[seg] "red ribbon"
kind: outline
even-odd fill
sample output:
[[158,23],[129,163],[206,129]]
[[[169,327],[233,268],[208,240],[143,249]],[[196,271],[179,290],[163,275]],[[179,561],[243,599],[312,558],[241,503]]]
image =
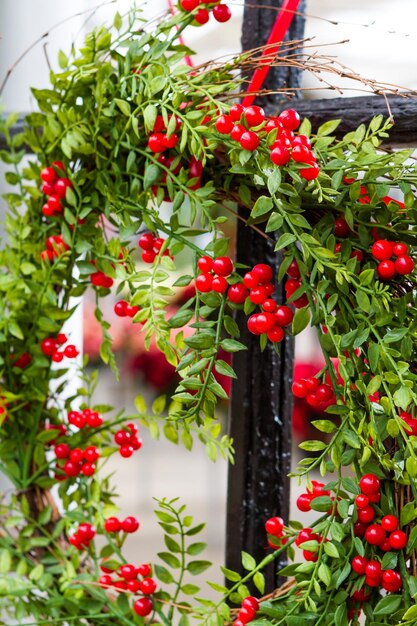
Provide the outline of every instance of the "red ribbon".
[[283,4],[277,17],[259,62],[263,66],[256,69],[253,75],[247,90],[249,93],[253,93],[256,95],[246,95],[242,102],[245,107],[251,105],[256,97],[262,86],[270,69],[274,57],[278,52],[292,21],[299,4],[300,0],[284,0]]
[[[186,55],[184,58],[185,63],[190,67],[193,67],[193,62],[190,56]],[[174,16],[175,14],[175,8],[172,0],[168,0],[169,9],[170,9],[172,15]],[[180,44],[185,46],[185,43],[183,38],[180,34],[179,39]],[[179,30],[179,28],[177,25],[177,30]]]

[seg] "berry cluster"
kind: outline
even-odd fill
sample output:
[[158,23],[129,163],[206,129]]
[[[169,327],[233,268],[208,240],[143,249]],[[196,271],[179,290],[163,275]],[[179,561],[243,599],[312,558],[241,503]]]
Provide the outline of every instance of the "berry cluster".
[[41,251],[40,255],[41,261],[46,262],[52,262],[55,257],[59,257],[71,248],[63,241],[62,235],[54,235],[49,237],[46,241],[46,248]]
[[42,210],[43,214],[48,217],[52,217],[63,213],[63,208],[62,201],[65,197],[67,188],[72,188],[73,186],[71,181],[63,176],[59,176],[59,174],[65,174],[65,167],[63,163],[59,161],[56,161],[52,163],[52,165],[41,170],[40,177],[43,182],[41,189],[42,191],[48,198],[47,202],[43,205]]
[[[141,249],[143,250],[142,255],[142,259],[145,263],[152,264],[160,251],[162,247],[166,240],[161,237],[157,238],[150,233],[146,233],[140,237],[138,244]],[[163,256],[169,256],[170,254],[169,249],[167,248],[163,251]]]
[[[220,134],[229,135],[233,140],[238,142],[243,149],[253,151],[257,149],[263,137],[268,139],[271,161],[278,166],[287,165],[291,159],[295,162],[307,166],[299,170],[300,176],[307,180],[312,180],[318,177],[320,169],[316,162],[316,156],[312,150],[309,138],[304,135],[295,135],[294,131],[300,126],[300,117],[294,109],[283,110],[278,117],[272,117],[266,118],[263,108],[253,105],[246,108],[239,104],[233,104],[230,109],[228,114],[220,115],[217,119],[215,125],[216,129]],[[270,134],[274,133],[272,143],[269,142]]]
[[[405,243],[397,242],[392,242],[387,240],[379,239],[372,244],[371,252],[374,258],[379,262],[377,266],[377,273],[380,279],[386,281],[393,279],[397,275],[406,275],[412,273],[415,265],[413,260],[408,254],[408,247]],[[396,257],[395,262],[391,257]]]
[[130,458],[134,452],[142,447],[142,440],[138,436],[138,429],[136,425],[130,422],[127,426],[127,430],[121,429],[116,432],[114,436],[114,440],[117,445],[120,446],[119,451],[120,455],[124,458]]
[[136,532],[138,530],[140,525],[138,520],[133,516],[127,516],[124,520],[120,520],[116,517],[113,516],[106,519],[104,523],[104,528],[106,532],[111,534],[115,533],[122,532],[129,534]]
[[286,281],[284,286],[287,300],[290,300],[293,306],[298,309],[302,308],[308,305],[308,300],[307,295],[303,293],[295,299],[292,299],[293,294],[301,288],[302,284],[300,271],[296,260],[294,258],[288,268],[286,273],[289,278]]
[[87,426],[92,428],[96,428],[100,427],[103,423],[103,418],[100,413],[89,408],[86,408],[81,411],[76,411],[72,410],[68,412],[68,423],[80,429],[82,429]]
[[232,14],[230,8],[225,4],[221,4],[221,0],[180,0],[179,6],[183,10],[190,13],[202,5],[212,4],[217,3],[212,9],[199,8],[194,15],[195,24],[204,25],[209,21],[210,11],[211,11],[215,20],[220,23],[226,22],[230,19]]
[[77,349],[75,345],[71,344],[66,345],[62,351],[59,350],[59,346],[62,346],[67,343],[68,340],[65,334],[59,333],[56,338],[48,337],[41,341],[41,349],[44,355],[51,357],[52,361],[58,363],[62,361],[64,357],[71,359],[75,358],[79,355],[79,351]]
[[226,279],[228,277],[233,273],[234,269],[233,261],[228,257],[224,256],[213,259],[208,256],[203,256],[198,261],[197,265],[200,272],[196,279],[196,289],[203,293],[207,293],[213,291],[221,294],[225,293],[229,285]]
[[71,449],[67,443],[60,443],[55,446],[54,451],[57,461],[66,461],[63,464],[57,463],[56,469],[58,470],[56,475],[59,480],[64,480],[65,478],[73,478],[81,474],[87,477],[92,476],[96,470],[95,462],[99,459],[100,453],[97,447],[92,445],[84,449],[76,448]]
[[90,543],[94,538],[96,534],[96,530],[91,524],[87,523],[81,523],[75,533],[71,535],[68,539],[69,543],[75,547],[80,551],[88,548]]
[[129,317],[133,318],[140,310],[140,306],[131,306],[128,302],[124,300],[120,300],[115,303],[114,307],[114,311],[117,316],[122,317]]
[[[304,543],[311,541],[317,541],[318,543],[322,543],[322,537],[316,533],[315,534],[311,528],[304,528],[300,530],[295,540],[295,544],[299,547]],[[318,560],[318,554],[309,550],[303,550],[303,556],[306,561],[315,562]]]
[[309,378],[303,378],[297,381],[292,384],[292,392],[295,397],[305,399],[310,406],[320,411],[324,410],[329,406],[336,403],[336,401],[333,389],[328,383],[321,383],[319,379],[314,377]]
[[[104,563],[100,567],[104,573],[99,579],[99,583],[101,587],[106,588],[113,587],[119,591],[130,591],[134,593],[140,591],[145,595],[150,595],[156,591],[157,585],[155,579],[148,577],[151,573],[151,568],[149,564],[142,564],[138,567],[128,563],[129,564],[122,564],[116,571],[110,570]],[[120,578],[116,579],[112,579],[112,575],[118,574]]]
[[289,307],[284,305],[278,306],[276,302],[270,297],[275,290],[272,282],[273,276],[273,270],[269,265],[263,264],[257,264],[249,272],[245,274],[243,281],[245,287],[249,288],[249,299],[252,303],[261,307],[261,312],[250,315],[247,323],[249,331],[253,334],[258,335],[266,334],[269,340],[275,343],[280,341],[285,337],[284,328],[292,323],[293,317],[293,312]]
[[259,610],[259,601],[255,597],[251,596],[246,596],[243,600],[239,611],[236,620],[233,622],[234,626],[243,626],[255,619],[257,611]]
[[302,512],[309,512],[311,509],[311,503],[315,498],[323,496],[330,496],[330,491],[324,490],[324,483],[313,480],[312,483],[312,489],[307,488],[306,492],[300,495],[297,499],[296,504],[298,509]]

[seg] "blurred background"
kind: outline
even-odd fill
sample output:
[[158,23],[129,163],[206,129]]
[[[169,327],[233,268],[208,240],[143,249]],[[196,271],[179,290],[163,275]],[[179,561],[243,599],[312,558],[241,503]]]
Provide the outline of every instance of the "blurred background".
[[[162,536],[153,517],[153,497],[181,497],[197,521],[207,520],[205,539],[209,544],[208,558],[218,565],[223,562],[226,494],[226,463],[220,459],[215,465],[207,459],[203,448],[196,445],[192,454],[163,440],[155,443],[144,429],[140,434],[143,440],[143,448],[129,460],[113,455],[106,468],[114,472],[113,484],[117,486],[122,516],[136,515],[141,523],[141,531],[132,537],[127,552],[136,563],[151,560],[162,547]],[[323,52],[366,76],[407,88],[417,88],[417,77],[412,62],[416,44],[417,3],[412,0],[322,0],[308,0],[307,7],[306,45],[311,54]],[[48,65],[55,66],[58,49],[68,51],[72,43],[80,44],[85,33],[107,20],[110,24],[116,10],[123,14],[133,3],[129,0],[99,3],[95,0],[74,0],[70,3],[57,0],[0,0],[0,82],[11,71],[1,102],[4,111],[30,112],[35,105],[29,88],[48,86]],[[175,384],[175,373],[156,349],[145,352],[139,326],[116,317],[113,311],[114,301],[110,295],[103,301],[104,315],[112,324],[111,330],[122,378],[117,383],[112,373],[101,367],[98,355],[101,331],[94,318],[93,299],[88,296],[80,304],[76,319],[72,321],[72,341],[83,346],[92,367],[100,369],[100,379],[95,398],[96,402],[134,411],[133,398],[142,392],[148,404],[158,395],[169,392]],[[229,0],[234,17],[221,27],[213,20],[202,28],[189,28],[185,35],[186,43],[197,50],[200,61],[239,52],[243,3]],[[321,368],[323,361],[314,333],[308,330],[297,338],[295,378],[312,376]],[[310,421],[316,417],[303,400],[296,400],[293,416],[294,446],[311,433]],[[333,97],[334,93],[323,88],[312,76],[306,75],[303,84],[308,98]],[[161,15],[167,10],[167,0],[135,3],[142,6],[146,19]],[[364,95],[359,91],[352,91],[356,86],[337,79],[336,84],[346,89],[345,95]],[[220,408],[221,417],[226,427],[228,407],[225,402]],[[221,575],[213,567],[207,576],[221,583]],[[184,291],[171,306],[176,308],[187,295]],[[229,236],[233,236],[234,225],[229,222]],[[0,192],[6,191],[1,175]],[[30,51],[17,63],[20,56],[30,47]],[[294,485],[293,503],[299,489]],[[73,387],[78,384],[74,373]],[[180,262],[186,265],[189,261],[185,258]]]

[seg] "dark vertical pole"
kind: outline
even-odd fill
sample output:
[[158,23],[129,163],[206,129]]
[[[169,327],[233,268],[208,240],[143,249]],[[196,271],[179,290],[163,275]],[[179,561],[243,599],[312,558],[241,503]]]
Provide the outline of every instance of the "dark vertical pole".
[[[290,489],[288,476],[291,466],[291,418],[292,406],[291,383],[293,365],[294,343],[290,336],[279,345],[279,354],[275,352],[270,343],[262,354],[259,348],[259,339],[248,333],[245,321],[241,315],[242,342],[248,346],[248,351],[237,354],[234,360],[234,366],[238,376],[233,388],[231,411],[230,434],[235,441],[236,455],[235,465],[229,467],[226,545],[226,567],[241,572],[241,550],[252,553],[258,563],[266,554],[267,543],[263,524],[270,516],[279,515],[288,521]],[[250,2],[245,6],[242,42],[244,50],[260,46],[266,42],[277,14],[276,10],[266,7],[280,7],[283,0],[258,0],[255,8],[250,8]],[[269,242],[240,222],[237,237],[237,261],[249,265],[264,262],[270,263],[277,272],[280,261]],[[264,87],[271,89],[299,85],[300,75],[293,69],[272,67]],[[272,591],[278,584],[277,569],[286,562],[283,556],[282,563],[273,563],[265,573],[267,590]],[[292,40],[303,38],[304,20],[297,15],[293,21],[288,37]],[[280,98],[276,96],[268,96],[256,101],[271,113]],[[281,285],[276,294],[280,302],[285,301]]]

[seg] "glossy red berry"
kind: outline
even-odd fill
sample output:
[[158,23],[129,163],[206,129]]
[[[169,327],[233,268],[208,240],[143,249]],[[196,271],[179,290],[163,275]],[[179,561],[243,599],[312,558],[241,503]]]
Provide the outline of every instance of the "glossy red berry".
[[283,166],[287,164],[290,160],[291,156],[289,149],[283,145],[277,145],[271,149],[270,158],[273,163],[278,166]]
[[365,574],[367,563],[368,565],[368,560],[364,557],[358,555],[352,559],[352,563],[351,563],[353,571],[358,574],[361,575]]
[[394,244],[387,240],[378,240],[371,246],[371,252],[374,258],[379,261],[382,261],[391,259],[393,252]]
[[413,260],[410,256],[404,255],[406,256],[398,256],[395,262],[395,269],[398,274],[403,275],[410,274],[414,269],[415,265]]
[[153,610],[153,606],[152,601],[148,598],[139,598],[134,602],[133,609],[135,613],[141,617],[145,617],[149,615]]
[[311,562],[316,562],[318,559],[318,555],[317,553],[305,550],[303,550],[303,556],[306,561]]
[[380,279],[385,281],[390,280],[394,278],[396,274],[396,267],[394,262],[390,260],[386,260],[380,262],[377,267],[377,274]]
[[136,578],[137,572],[136,567],[132,564],[124,564],[119,567],[118,572],[122,578],[123,578],[127,581],[132,580]]
[[267,520],[265,524],[265,529],[267,533],[273,536],[277,536],[281,534],[284,528],[284,522],[282,518],[278,517],[272,517]]
[[209,20],[209,12],[205,9],[199,9],[195,15],[194,18],[197,23],[201,25],[206,24]]
[[267,336],[270,341],[274,343],[278,343],[283,340],[285,334],[281,326],[277,326],[271,330],[267,333]]
[[215,125],[216,129],[219,133],[224,134],[230,134],[231,131],[234,125],[233,121],[230,116],[226,115],[222,115],[217,118]]
[[258,286],[259,286],[259,284],[258,277],[252,272],[247,272],[244,277],[243,280],[244,285],[249,289],[252,289]]
[[262,108],[258,106],[252,105],[244,109],[244,116],[247,122],[250,127],[258,126],[265,121],[265,114]]
[[254,314],[249,317],[247,321],[247,325],[249,332],[250,332],[255,335],[259,335],[261,334],[258,330],[256,322],[257,322],[257,314]]
[[286,129],[291,131],[295,130],[299,127],[301,119],[298,113],[293,109],[287,109],[280,113],[278,118],[284,127]]
[[394,550],[401,550],[405,548],[408,540],[405,532],[400,530],[395,530],[389,535],[388,539],[391,546]]
[[214,7],[213,8],[213,18],[220,23],[224,23],[228,21],[231,17],[232,13],[229,7],[225,4],[219,4]]
[[216,276],[213,278],[212,285],[212,289],[214,292],[221,293],[225,293],[228,287],[228,285],[227,281],[224,277],[220,276]]
[[213,278],[212,274],[206,273],[208,274],[201,274],[197,277],[195,282],[197,290],[203,293],[207,293],[211,291],[212,287]]
[[263,285],[270,282],[273,277],[273,270],[269,265],[265,264],[257,264],[252,268],[251,273],[254,274],[257,279],[259,285]]
[[404,243],[398,242],[393,244],[393,254],[398,257],[401,256],[406,256],[408,252],[408,246]]
[[70,451],[70,460],[74,463],[81,463],[83,459],[84,455],[83,450],[80,448],[74,448],[74,449]]
[[136,518],[132,516],[127,516],[121,523],[121,527],[124,533],[132,533],[137,531],[139,527],[139,523],[137,519]]
[[111,533],[119,532],[121,530],[122,526],[121,521],[116,517],[110,517],[105,520],[104,524],[104,528],[106,532]]
[[276,326],[276,322],[275,315],[271,313],[265,312],[257,314],[256,323],[255,321],[256,328],[259,334],[266,333],[270,331]]
[[358,509],[362,509],[369,505],[369,499],[366,495],[362,494],[358,494],[360,495],[356,496],[355,502]]
[[250,607],[256,610],[257,612],[259,609],[259,603],[258,599],[252,596],[248,596],[243,599],[242,603],[242,607],[246,607],[244,608]]
[[260,140],[257,134],[253,131],[244,131],[240,137],[239,142],[242,148],[249,151],[254,151],[259,146]]
[[81,472],[84,476],[88,477],[92,476],[95,472],[96,471],[96,467],[93,463],[87,462],[86,462],[82,464],[81,468]]
[[380,488],[380,481],[375,474],[366,474],[360,479],[359,484],[362,493],[366,495],[373,494],[377,493]]
[[134,579],[133,580],[129,580],[127,583],[127,589],[133,593],[137,593],[140,589],[140,583],[138,580]]
[[197,264],[198,268],[203,274],[208,273],[213,269],[213,260],[211,257],[207,256],[203,256],[198,260]]
[[278,307],[275,313],[275,317],[276,321],[279,326],[285,327],[291,324],[294,316],[293,312],[287,305],[283,305]]
[[70,453],[70,449],[68,445],[64,443],[60,443],[62,444],[57,444],[54,449],[55,456],[59,459],[63,459],[68,458],[68,457]]
[[49,338],[47,338],[41,341],[41,349],[44,354],[48,356],[52,356],[52,354],[56,351],[57,345],[57,343],[55,339]]
[[311,510],[311,503],[312,497],[308,494],[301,494],[297,499],[296,504],[298,509],[303,512],[307,512]]
[[300,530],[294,543],[298,546],[310,540],[314,537],[314,534],[311,528],[305,528],[301,530]]
[[398,591],[402,586],[402,581],[401,577],[399,573],[392,570],[385,570],[382,575],[382,585],[385,590],[392,593]]
[[152,578],[144,578],[141,582],[140,588],[142,592],[146,595],[150,595],[155,592],[155,591],[157,587],[156,581]]
[[308,390],[306,385],[305,382],[300,380],[301,381],[295,381],[292,385],[292,392],[295,397],[300,398],[304,398],[307,396]]
[[219,276],[226,277],[232,273],[234,268],[232,260],[228,257],[218,257],[214,259],[212,268],[214,273]]
[[342,217],[335,219],[334,228],[334,232],[335,236],[342,238],[346,237],[351,233],[350,228],[346,221],[343,217]]
[[307,146],[301,145],[295,145],[292,150],[291,155],[292,159],[296,162],[303,163],[310,163],[312,160],[312,155],[311,151]]
[[75,345],[69,344],[64,348],[64,355],[68,358],[73,359],[71,358],[75,358],[79,355],[79,351],[77,349]]
[[311,163],[311,165],[307,168],[301,168],[299,171],[300,176],[306,180],[309,181],[314,180],[318,177],[320,173],[320,169],[318,165],[315,163]]
[[380,581],[382,577],[382,571],[381,564],[377,561],[369,561],[366,566],[365,573],[367,577],[376,579]]
[[56,182],[54,186],[54,194],[60,198],[65,198],[66,196],[66,192],[68,188],[72,188],[73,186],[72,182],[67,178],[59,178]]
[[42,168],[40,175],[41,180],[47,183],[52,184],[56,181],[57,177],[57,175],[53,167],[47,167],[43,169]]
[[114,311],[117,316],[122,317],[127,317],[126,308],[128,304],[127,301],[123,300],[116,302],[114,306]]
[[120,455],[124,458],[130,458],[133,454],[134,450],[132,446],[130,445],[122,445],[119,450]]
[[252,303],[257,304],[261,304],[267,299],[268,295],[268,294],[264,286],[260,286],[254,288],[250,290],[249,297]]
[[243,283],[238,283],[230,286],[228,291],[227,296],[230,302],[237,304],[243,304],[250,293]]
[[78,476],[81,470],[81,466],[77,463],[70,460],[67,460],[65,464],[63,468],[63,469],[65,473],[68,477],[74,477]]
[[383,517],[381,521],[381,525],[384,530],[388,532],[392,532],[397,530],[398,526],[398,520],[396,516],[392,515],[387,515]]
[[[201,4],[201,0],[181,0],[180,3],[181,6],[185,11],[190,12],[194,10],[198,6]],[[162,130],[162,129],[163,128],[159,129]]]
[[100,576],[98,580],[99,585],[103,588],[106,589],[112,586],[112,579],[110,575],[106,574]]
[[139,247],[144,250],[150,251],[153,250],[155,238],[151,233],[144,233],[140,238],[138,242]]
[[150,576],[152,569],[151,571],[151,566],[147,563],[142,563],[137,569],[137,574],[145,578]]
[[84,459],[90,463],[93,463],[99,459],[100,455],[99,449],[95,446],[88,446],[84,451]]
[[384,543],[386,537],[386,533],[384,529],[380,525],[376,524],[371,524],[366,530],[365,535],[365,539],[369,544],[378,546]]
[[238,620],[244,624],[248,624],[250,622],[254,619],[256,615],[256,611],[253,607],[247,606],[241,608],[238,614],[237,619]]

